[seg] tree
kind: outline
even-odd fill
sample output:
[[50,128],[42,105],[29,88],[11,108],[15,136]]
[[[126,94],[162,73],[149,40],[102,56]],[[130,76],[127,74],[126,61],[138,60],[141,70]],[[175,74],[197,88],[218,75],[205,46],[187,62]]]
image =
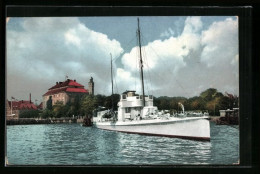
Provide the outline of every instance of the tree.
[[21,118],[35,118],[39,117],[39,111],[37,110],[21,110],[19,116]]
[[116,110],[118,109],[118,105],[117,105],[120,100],[120,95],[118,94],[112,94],[114,95],[110,97],[113,97],[113,109]]
[[231,94],[230,94],[226,92],[225,95],[228,99],[228,108],[230,109],[232,109],[239,106],[238,105],[239,100],[238,96]]
[[188,110],[205,110],[205,103],[206,105],[205,99],[204,99],[201,97],[196,96],[196,97],[189,98],[188,100],[190,104],[190,106]]
[[200,102],[197,100],[193,101],[192,100],[191,106],[191,110],[199,110],[200,106]]
[[183,103],[184,107],[185,105],[185,110],[191,110],[191,104],[190,100],[185,100]]
[[89,96],[86,96],[82,99],[81,104],[81,113],[84,115],[92,115],[92,111],[96,108],[98,107],[97,98],[92,95],[87,95]]
[[65,113],[64,110],[64,106],[62,101],[58,101],[53,105],[53,109],[54,115],[56,118],[64,117],[65,116],[64,113]]
[[169,108],[169,101],[165,98],[163,99],[161,99],[159,107],[160,107],[160,109],[164,110],[168,110]]
[[74,103],[67,103],[67,104],[69,108],[69,116],[75,115],[79,115],[80,108],[81,106],[80,107],[80,102],[82,97],[78,95],[76,96],[75,97]]
[[217,93],[217,89],[213,88],[210,88],[204,91],[200,94],[200,97],[207,101],[209,101],[213,99],[218,92]]
[[50,96],[46,104],[47,104],[47,109],[52,110],[52,96]]
[[104,106],[104,102],[106,97],[105,95],[101,95],[99,94],[95,96],[96,100],[98,106]]
[[54,115],[53,111],[46,108],[45,111],[44,109],[42,113],[40,113],[40,117],[46,119],[46,118],[50,118],[54,117]]
[[175,111],[178,107],[178,101],[176,101],[176,100],[172,98],[170,101],[169,105],[171,109],[175,109]]
[[206,108],[208,111],[210,115],[216,115],[216,102],[217,101],[213,100],[211,101],[206,104]]

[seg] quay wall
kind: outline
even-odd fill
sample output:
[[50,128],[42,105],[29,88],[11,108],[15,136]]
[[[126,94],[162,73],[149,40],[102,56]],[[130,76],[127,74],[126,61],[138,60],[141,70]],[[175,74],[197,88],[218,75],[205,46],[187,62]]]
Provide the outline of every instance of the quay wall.
[[214,122],[218,125],[238,125],[239,123],[239,117],[237,116],[233,116],[229,117],[225,116],[210,116],[210,121]]
[[210,121],[214,122],[218,122],[216,121],[218,120],[220,116],[210,116]]
[[42,119],[26,118],[21,118],[17,119],[10,119],[6,120],[6,125],[19,125],[36,124],[51,124],[68,123],[82,123],[83,121],[83,119],[69,118],[60,118],[46,119]]

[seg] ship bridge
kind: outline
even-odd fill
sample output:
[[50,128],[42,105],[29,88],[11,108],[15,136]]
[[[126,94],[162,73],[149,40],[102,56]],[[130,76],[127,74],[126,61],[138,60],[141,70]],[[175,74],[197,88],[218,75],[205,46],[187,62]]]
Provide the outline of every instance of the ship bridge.
[[[155,112],[156,109],[157,111],[157,107],[154,107],[153,104],[153,96],[151,95],[146,96],[135,94],[136,91],[126,91],[120,96],[120,100],[118,103],[118,119],[119,121],[123,121],[126,119],[137,119],[138,117],[146,115],[149,112]],[[145,99],[145,106],[143,106],[143,99]]]
[[[134,93],[137,91],[127,91],[123,93],[120,97],[120,103],[119,101],[118,106],[123,107],[143,107],[143,95],[139,95]],[[153,96],[151,95],[147,95],[149,96],[145,96],[145,106],[153,106]]]

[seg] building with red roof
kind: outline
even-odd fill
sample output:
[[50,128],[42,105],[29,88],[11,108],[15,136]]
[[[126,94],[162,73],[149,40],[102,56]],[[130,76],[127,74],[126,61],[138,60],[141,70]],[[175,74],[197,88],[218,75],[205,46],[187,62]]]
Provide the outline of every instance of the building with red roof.
[[[62,104],[66,104],[69,102],[74,102],[76,97],[79,96],[81,96],[85,94],[89,94],[89,91],[85,89],[83,85],[79,84],[76,80],[67,79],[66,81],[62,82],[56,82],[56,84],[50,88],[48,90],[44,95],[43,93],[43,108],[44,110],[47,106],[47,102],[50,101],[51,101],[52,105],[53,105],[58,102],[58,101],[64,103]],[[93,82],[93,79],[92,80]]]
[[[19,100],[21,101],[15,100],[16,101],[11,100],[11,101],[6,100],[6,113],[7,119],[19,118],[19,116],[21,112],[21,111],[30,110],[37,110],[37,108],[35,104],[31,101],[31,95],[30,93],[30,97],[28,101],[24,100]],[[13,97],[12,98],[13,100]]]

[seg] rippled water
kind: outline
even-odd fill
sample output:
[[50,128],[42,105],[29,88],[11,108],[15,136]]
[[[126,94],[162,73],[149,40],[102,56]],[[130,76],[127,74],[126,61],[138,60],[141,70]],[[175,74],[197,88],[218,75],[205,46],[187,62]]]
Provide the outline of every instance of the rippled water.
[[237,163],[239,158],[239,133],[238,126],[234,127],[223,125],[215,125],[215,123],[211,123],[211,142],[203,142],[173,138],[148,136],[132,134],[120,133],[102,130],[92,127],[83,127],[79,124],[60,124],[38,125],[23,125],[7,126],[7,155],[9,164],[14,165],[104,165],[139,165],[144,164],[153,165],[168,165],[191,164],[230,164]]

